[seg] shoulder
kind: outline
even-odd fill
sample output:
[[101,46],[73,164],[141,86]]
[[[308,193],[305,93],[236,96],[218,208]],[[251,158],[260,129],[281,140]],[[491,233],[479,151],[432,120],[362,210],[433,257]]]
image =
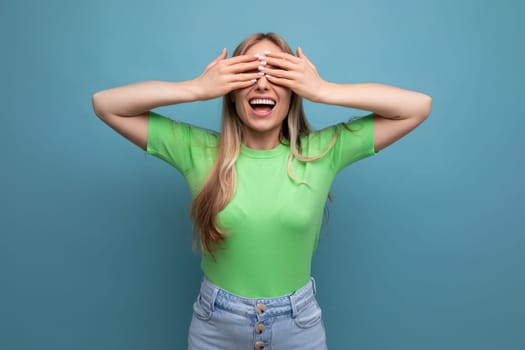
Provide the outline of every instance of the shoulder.
[[374,123],[373,113],[367,115],[354,117],[344,122],[337,123],[318,130],[312,131],[308,134],[301,137],[301,144],[303,145],[303,149],[308,150],[314,153],[317,151],[323,151],[333,143],[349,142],[349,140],[372,136],[373,138],[373,121]]
[[339,123],[311,133],[302,140],[303,150],[305,155],[310,157],[320,155],[330,161],[337,172],[352,163],[371,155],[377,154],[374,150],[374,113],[359,117],[353,118],[345,122]]
[[325,152],[330,145],[338,134],[338,125],[333,125],[319,130],[314,130],[305,135],[301,136],[300,140],[301,140],[302,153],[306,156],[315,156],[324,152]]
[[163,138],[174,138],[180,140],[184,140],[188,142],[192,142],[199,141],[209,145],[215,145],[218,143],[219,133],[213,130],[180,121],[177,121],[156,112],[150,111],[149,116],[149,130],[150,136],[153,136]]

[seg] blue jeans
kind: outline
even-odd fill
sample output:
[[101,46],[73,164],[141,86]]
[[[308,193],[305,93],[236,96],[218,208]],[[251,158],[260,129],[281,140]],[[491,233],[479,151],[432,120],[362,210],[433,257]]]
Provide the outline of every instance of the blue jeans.
[[312,278],[305,286],[291,294],[283,297],[253,299],[241,297],[227,292],[214,285],[207,279],[203,278],[200,292],[193,306],[193,315],[189,331],[188,342],[188,350],[249,350],[253,349],[276,350],[292,350],[296,349],[307,350],[320,350],[327,349],[322,313],[316,298],[315,280]]

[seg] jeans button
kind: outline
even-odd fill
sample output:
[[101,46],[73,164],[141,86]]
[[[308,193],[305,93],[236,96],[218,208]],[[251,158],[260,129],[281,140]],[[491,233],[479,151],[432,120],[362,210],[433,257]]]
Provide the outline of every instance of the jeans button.
[[262,341],[257,341],[255,344],[255,348],[256,350],[260,350],[264,349],[264,342]]
[[263,304],[257,304],[255,308],[257,313],[260,314],[264,313],[266,309],[265,305]]
[[263,333],[265,329],[265,327],[263,323],[258,323],[256,326],[256,332],[259,334]]

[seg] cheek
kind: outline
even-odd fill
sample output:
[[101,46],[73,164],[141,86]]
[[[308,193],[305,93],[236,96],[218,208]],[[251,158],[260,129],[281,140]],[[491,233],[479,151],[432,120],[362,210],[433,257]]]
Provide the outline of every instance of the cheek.
[[236,113],[239,119],[239,120],[243,122],[244,118],[243,119],[244,114],[241,107],[237,105],[236,106]]
[[247,115],[249,115],[249,110],[246,110],[246,106],[244,104],[240,103],[236,103],[235,105],[235,109],[239,120],[241,123],[241,124],[245,124],[248,122],[248,118]]
[[291,103],[291,92],[287,90],[286,91],[282,91],[281,96],[282,96],[281,100],[282,104],[287,106],[286,109],[289,109],[289,107]]
[[234,100],[235,110],[236,110],[238,115],[241,116],[243,113],[243,109],[244,107],[242,102],[240,102],[240,99],[236,97],[233,97],[236,99]]
[[285,114],[288,114],[289,110],[291,106],[291,96],[288,96],[288,97],[282,100],[282,106],[285,111]]

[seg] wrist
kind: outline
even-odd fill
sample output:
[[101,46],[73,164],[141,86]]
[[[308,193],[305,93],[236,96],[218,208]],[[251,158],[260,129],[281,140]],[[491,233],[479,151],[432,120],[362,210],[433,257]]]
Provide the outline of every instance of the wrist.
[[199,82],[198,78],[181,82],[185,91],[186,91],[188,102],[199,101],[203,101],[207,99],[205,95],[205,91],[206,90],[202,89],[202,86]]
[[334,91],[336,87],[336,84],[323,80],[322,80],[315,94],[311,100],[313,102],[327,104],[331,104],[330,100],[330,96],[332,96]]

